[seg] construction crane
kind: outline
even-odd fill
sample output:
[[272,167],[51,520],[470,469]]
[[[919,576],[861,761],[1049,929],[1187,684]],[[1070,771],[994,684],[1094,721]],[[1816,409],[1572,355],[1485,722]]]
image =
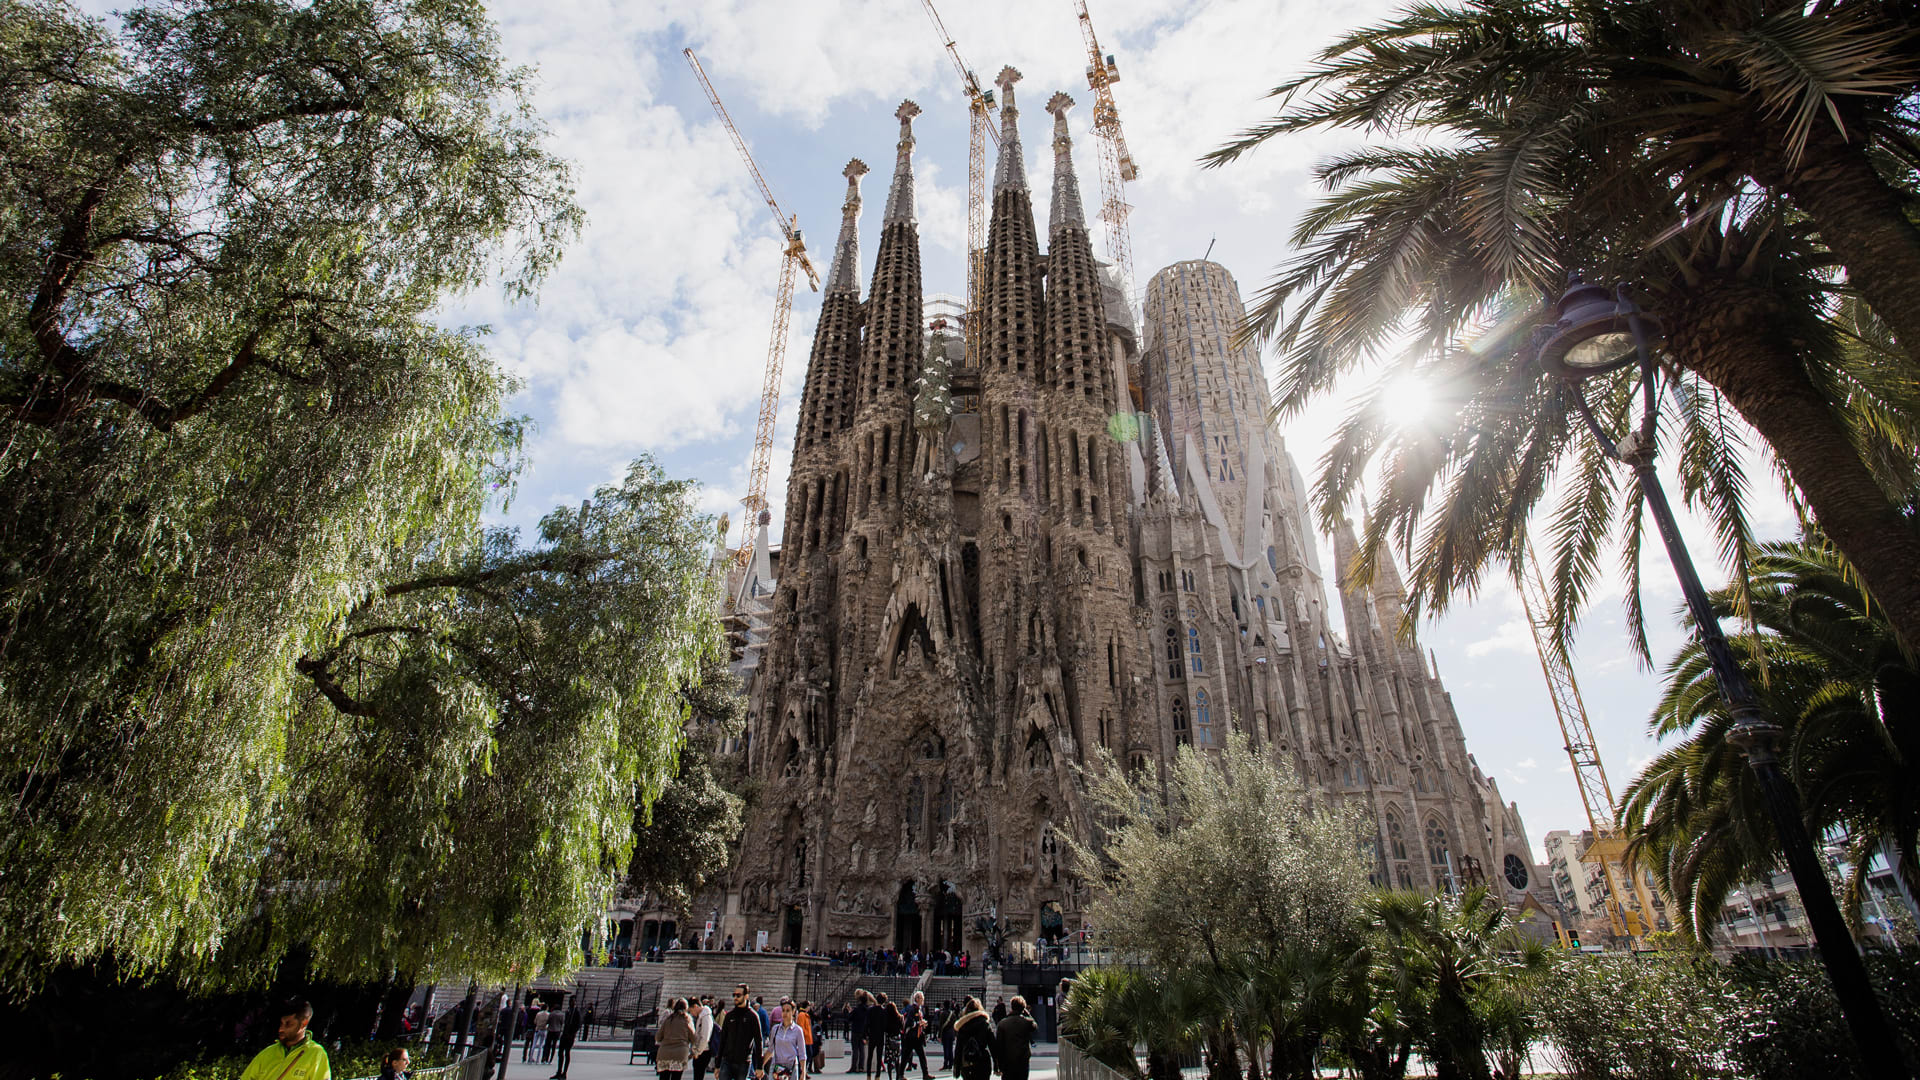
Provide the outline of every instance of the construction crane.
[[819,278],[807,255],[796,217],[790,218],[783,212],[692,49],[686,48],[683,53],[713,108],[741,156],[779,226],[785,244],[749,478],[749,493],[741,500],[748,511],[743,521],[743,539],[735,557],[742,568],[751,560],[756,529],[767,522],[767,487],[775,424],[790,323],[796,269],[803,270],[813,291],[819,291]]
[[998,146],[996,104],[993,91],[982,86],[970,66],[966,64],[931,0],[920,0],[960,80],[969,105],[968,227],[967,250],[967,310],[964,323],[965,367],[979,367],[979,346],[981,329],[978,316],[983,306],[984,269],[988,222],[986,145],[989,138]]
[[[1644,887],[1629,874],[1631,890],[1622,892],[1614,868],[1624,861],[1626,842],[1615,830],[1616,806],[1573,670],[1564,655],[1553,645],[1550,597],[1530,542],[1526,547],[1521,576],[1522,603],[1593,838],[1581,860],[1600,863],[1608,891],[1603,903],[1615,936],[1636,940],[1653,928],[1646,921],[1652,902]],[[1626,910],[1620,898],[1634,896],[1637,911]]]
[[1133,273],[1128,215],[1131,208],[1125,198],[1125,184],[1137,178],[1137,169],[1126,143],[1111,87],[1120,78],[1114,56],[1102,51],[1093,26],[1086,0],[1075,0],[1079,23],[1088,52],[1087,80],[1095,96],[1093,130],[1100,142],[1100,169],[1102,185],[1102,208],[1099,215],[1106,227],[1108,254],[1121,275],[1121,285],[1130,304],[1132,300]]

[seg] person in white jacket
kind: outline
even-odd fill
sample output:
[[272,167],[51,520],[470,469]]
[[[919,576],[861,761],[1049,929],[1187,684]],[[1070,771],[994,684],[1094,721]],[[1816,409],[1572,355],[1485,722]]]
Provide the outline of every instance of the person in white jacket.
[[692,1064],[693,1080],[705,1080],[705,1075],[712,1060],[711,1042],[714,1030],[714,1015],[711,1005],[711,995],[703,995],[699,1000],[694,1019],[695,1029]]

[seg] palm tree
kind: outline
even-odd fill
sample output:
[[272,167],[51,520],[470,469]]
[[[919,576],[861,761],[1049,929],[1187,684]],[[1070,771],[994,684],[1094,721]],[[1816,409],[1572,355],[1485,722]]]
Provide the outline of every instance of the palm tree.
[[[1910,884],[1920,888],[1915,862],[1920,800],[1911,775],[1920,757],[1920,669],[1836,553],[1817,539],[1764,545],[1753,562],[1750,609],[1757,629],[1744,640],[1743,661],[1770,717],[1788,729],[1781,756],[1799,792],[1810,833],[1843,830],[1850,839],[1853,870],[1841,897],[1849,919],[1858,924],[1866,866],[1877,849],[1893,851]],[[1781,857],[1769,817],[1741,753],[1724,743],[1730,719],[1698,643],[1689,643],[1666,665],[1667,688],[1653,715],[1656,734],[1685,736],[1651,762],[1623,793],[1621,817],[1633,855],[1650,868],[1663,890],[1686,908],[1696,937],[1710,938],[1721,906],[1732,887],[1775,866]],[[1731,595],[1724,590],[1713,597],[1718,610],[1731,610]]]
[[1530,1011],[1523,1006],[1524,992],[1547,967],[1545,947],[1514,932],[1502,902],[1477,885],[1457,898],[1401,892],[1380,892],[1368,905],[1377,938],[1374,967],[1439,1080],[1491,1080],[1495,1074],[1487,1058],[1490,1051],[1501,1061],[1501,1076],[1511,1075],[1514,1043],[1523,1057],[1528,1036]]
[[[1114,967],[1084,971],[1075,977],[1062,1020],[1062,1033],[1100,1061],[1130,1077],[1146,1076],[1147,1080],[1180,1080],[1179,1055],[1196,1045],[1219,1021],[1218,1002],[1212,991],[1191,978],[1169,977],[1166,973]],[[1146,1048],[1148,1065],[1143,1075],[1133,1049],[1143,1042]]]
[[[1323,52],[1319,69],[1278,89],[1288,108],[1207,159],[1219,165],[1281,133],[1328,125],[1437,138],[1416,145],[1371,147],[1322,163],[1317,174],[1333,191],[1301,221],[1293,238],[1299,253],[1259,297],[1247,330],[1280,346],[1280,411],[1295,411],[1402,336],[1412,339],[1390,376],[1416,375],[1459,409],[1414,431],[1394,428],[1377,394],[1347,419],[1327,457],[1316,497],[1323,515],[1341,515],[1370,462],[1384,456],[1385,489],[1361,539],[1364,566],[1390,541],[1410,552],[1414,601],[1440,609],[1455,591],[1473,591],[1490,561],[1518,565],[1529,517],[1557,480],[1564,493],[1551,509],[1555,614],[1563,635],[1593,583],[1610,522],[1626,530],[1628,576],[1637,575],[1640,499],[1587,433],[1567,388],[1550,384],[1532,365],[1528,333],[1562,285],[1561,268],[1636,284],[1636,299],[1666,325],[1686,497],[1715,523],[1724,556],[1739,570],[1752,551],[1738,433],[1749,424],[1779,461],[1798,498],[1854,564],[1904,640],[1920,648],[1920,531],[1889,495],[1852,409],[1915,416],[1914,342],[1920,342],[1920,304],[1868,288],[1835,236],[1855,237],[1886,199],[1868,199],[1846,227],[1824,220],[1834,200],[1800,191],[1820,184],[1808,146],[1827,147],[1826,107],[1863,118],[1837,151],[1902,162],[1912,139],[1906,99],[1888,88],[1912,41],[1889,42],[1866,14],[1679,12],[1671,4],[1491,1],[1458,7],[1421,6],[1386,25],[1352,33]],[[1753,59],[1768,34],[1807,51],[1799,84]],[[1631,371],[1587,385],[1602,415],[1623,416]],[[1885,318],[1887,349],[1860,349],[1859,321],[1842,318],[1844,301]],[[1752,123],[1746,112],[1776,102],[1813,103],[1814,121]],[[1737,135],[1751,151],[1689,159],[1692,148]],[[1906,244],[1860,242],[1864,264]],[[1897,213],[1877,226],[1896,239],[1914,231]],[[1897,195],[1912,175],[1904,166],[1881,185]],[[1755,177],[1770,145],[1783,166]],[[1717,18],[1732,29],[1724,40],[1703,28]],[[1860,296],[1901,307],[1897,321]]]

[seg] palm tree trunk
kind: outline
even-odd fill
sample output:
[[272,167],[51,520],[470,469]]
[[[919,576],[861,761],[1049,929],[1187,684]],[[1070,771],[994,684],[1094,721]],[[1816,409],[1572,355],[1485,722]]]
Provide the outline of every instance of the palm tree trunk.
[[1810,135],[1802,164],[1779,185],[1791,200],[1814,221],[1825,244],[1846,268],[1849,282],[1895,333],[1908,357],[1920,364],[1920,303],[1914,289],[1920,285],[1920,231],[1906,214],[1902,196],[1880,177],[1859,142],[1851,143],[1829,123],[1818,122]]
[[1736,282],[1709,284],[1672,318],[1667,334],[1676,360],[1717,387],[1753,428],[1771,445],[1823,529],[1858,572],[1903,642],[1920,649],[1920,536],[1875,481],[1858,454],[1826,394],[1814,385],[1795,351],[1791,331],[1773,324],[1777,303],[1765,287]]

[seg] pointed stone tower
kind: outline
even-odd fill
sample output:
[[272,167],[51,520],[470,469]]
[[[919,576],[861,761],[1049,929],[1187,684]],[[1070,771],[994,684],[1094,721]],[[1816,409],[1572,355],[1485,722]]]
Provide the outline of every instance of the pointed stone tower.
[[844,529],[848,472],[839,461],[837,435],[851,423],[855,395],[853,377],[860,354],[863,311],[859,293],[858,215],[861,207],[860,178],[870,170],[862,161],[853,158],[842,172],[848,182],[840,227],[807,368],[787,494],[783,552],[790,565],[836,540]]

